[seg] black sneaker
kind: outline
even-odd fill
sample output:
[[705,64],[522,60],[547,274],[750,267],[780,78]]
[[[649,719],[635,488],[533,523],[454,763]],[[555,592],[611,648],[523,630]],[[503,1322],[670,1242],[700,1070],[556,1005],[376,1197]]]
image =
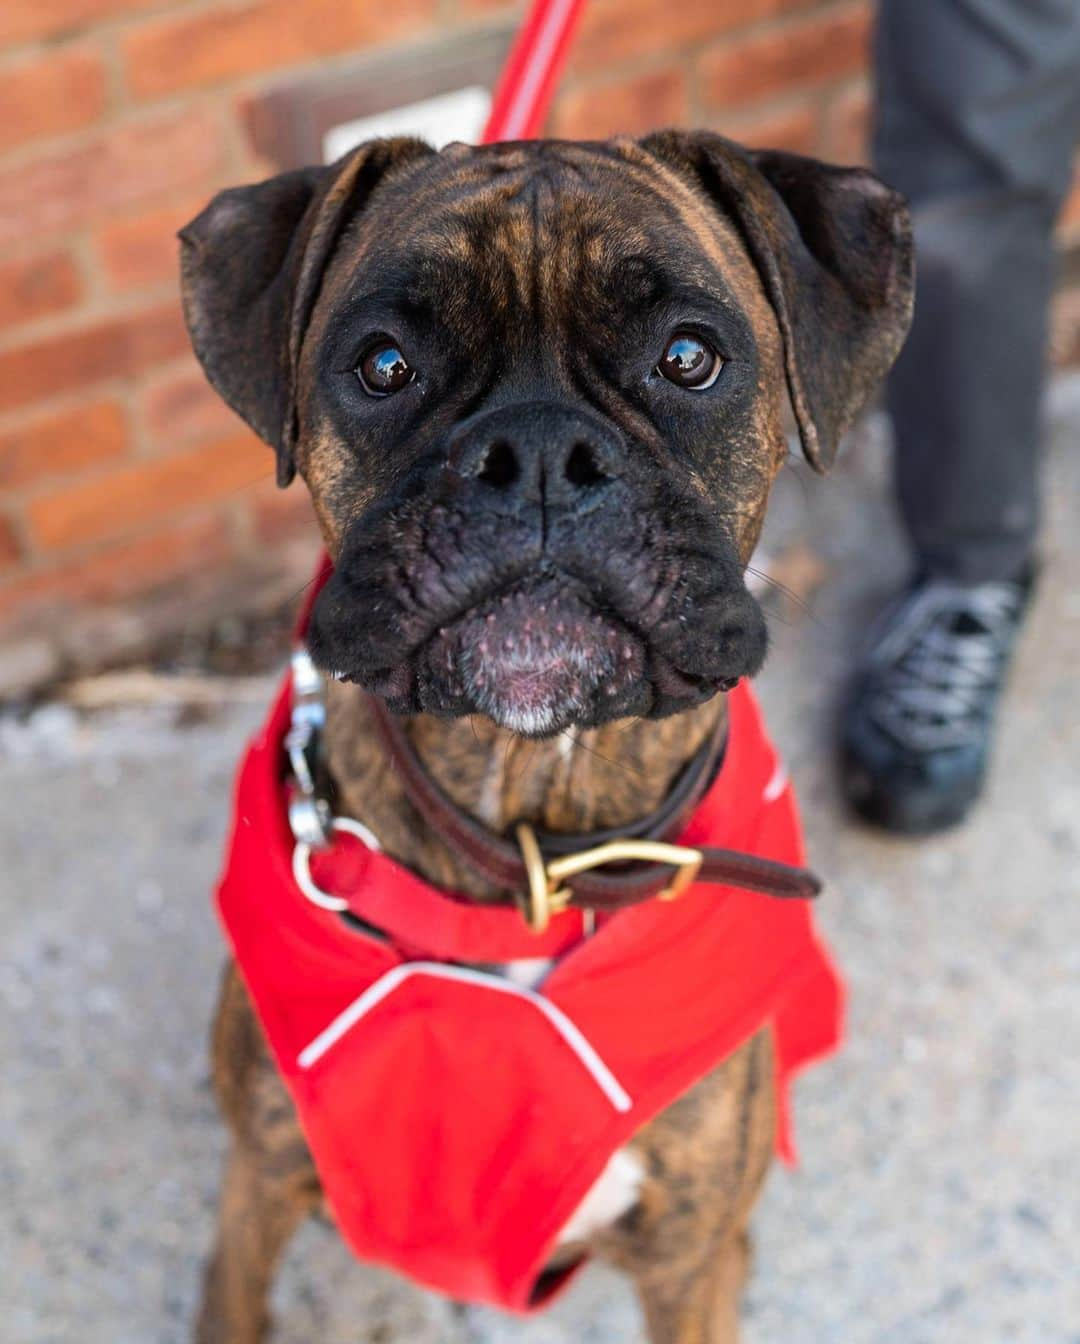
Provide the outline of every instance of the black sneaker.
[[929,833],[950,827],[963,819],[981,792],[987,769],[995,715],[1013,649],[1034,583],[1031,576],[1019,581],[966,585],[939,579],[920,580],[881,615],[858,673],[842,724],[842,787],[851,806],[862,818],[899,833]]

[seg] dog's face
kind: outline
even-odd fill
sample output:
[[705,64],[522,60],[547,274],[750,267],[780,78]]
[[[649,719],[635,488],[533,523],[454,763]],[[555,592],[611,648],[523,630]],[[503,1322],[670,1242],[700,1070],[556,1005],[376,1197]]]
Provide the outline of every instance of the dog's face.
[[662,715],[700,703],[762,663],[765,623],[742,578],[785,447],[781,415],[788,388],[808,455],[819,467],[898,349],[910,315],[911,267],[906,215],[899,200],[864,172],[835,170],[785,154],[751,156],[717,137],[669,134],[607,144],[533,143],[435,152],[415,141],[374,142],[335,164],[222,195],[183,233],[185,302],[195,347],[215,387],[278,451],[282,483],[298,468],[308,484],[335,568],[314,609],[309,639],[317,663],[384,696],[393,709],[452,715],[480,712],[513,731],[533,736],[630,715]]

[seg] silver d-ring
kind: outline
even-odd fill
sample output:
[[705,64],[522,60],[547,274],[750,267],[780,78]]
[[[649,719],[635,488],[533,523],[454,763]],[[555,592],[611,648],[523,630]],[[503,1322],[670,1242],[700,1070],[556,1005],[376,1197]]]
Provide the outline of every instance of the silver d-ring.
[[[332,912],[342,912],[349,908],[349,901],[323,891],[314,881],[310,869],[311,845],[299,840],[294,847],[292,859],[292,868],[294,879],[304,896],[316,906]],[[381,852],[381,846],[374,834],[360,822],[348,817],[335,817],[330,820],[330,833],[344,832],[358,838],[371,852]]]

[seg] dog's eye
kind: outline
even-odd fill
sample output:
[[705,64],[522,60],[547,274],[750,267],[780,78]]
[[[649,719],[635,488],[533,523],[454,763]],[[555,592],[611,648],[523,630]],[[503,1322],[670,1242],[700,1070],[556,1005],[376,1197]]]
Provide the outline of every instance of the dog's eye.
[[687,331],[675,334],[669,342],[656,369],[664,378],[678,386],[693,390],[703,390],[712,386],[718,377],[724,362],[717,352],[701,338]]
[[400,349],[391,342],[385,341],[372,347],[363,357],[356,369],[357,375],[364,389],[369,395],[377,397],[386,396],[401,389],[414,379],[415,372],[408,363]]

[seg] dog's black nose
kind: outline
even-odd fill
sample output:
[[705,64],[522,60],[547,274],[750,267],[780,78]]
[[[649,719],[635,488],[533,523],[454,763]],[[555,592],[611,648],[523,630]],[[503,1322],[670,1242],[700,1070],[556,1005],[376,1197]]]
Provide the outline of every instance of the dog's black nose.
[[523,403],[485,413],[461,428],[451,442],[449,465],[459,476],[475,481],[492,494],[493,501],[507,508],[531,505],[575,510],[590,507],[621,472],[623,453],[618,433],[581,411],[544,403]]

